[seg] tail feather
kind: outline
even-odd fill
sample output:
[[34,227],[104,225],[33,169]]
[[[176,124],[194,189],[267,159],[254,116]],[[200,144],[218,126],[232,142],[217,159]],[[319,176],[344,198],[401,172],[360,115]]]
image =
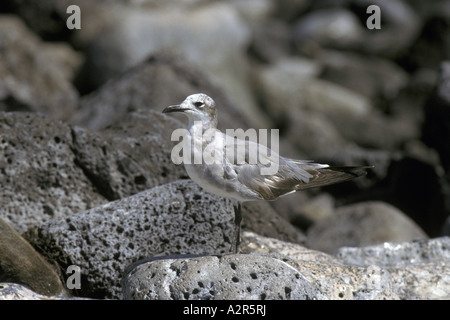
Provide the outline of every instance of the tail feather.
[[341,167],[327,167],[309,171],[308,172],[313,176],[308,183],[303,183],[296,186],[296,190],[301,190],[318,187],[330,185],[336,183],[348,181],[361,176],[367,174],[366,168],[367,169],[373,168],[373,166],[345,166]]

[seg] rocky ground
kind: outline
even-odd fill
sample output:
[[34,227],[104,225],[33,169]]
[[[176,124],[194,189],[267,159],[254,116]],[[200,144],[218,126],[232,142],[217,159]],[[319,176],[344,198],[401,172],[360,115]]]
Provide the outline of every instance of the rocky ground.
[[[327,1],[295,0],[171,1],[3,0],[0,9],[0,299],[424,299],[450,299],[450,126],[450,1],[362,0]],[[164,107],[181,102],[188,94],[204,92],[217,101],[220,129],[279,128],[281,141],[280,151],[283,155],[339,165],[374,165],[367,175],[354,181],[290,195],[271,203],[262,202],[246,203],[243,208],[243,236],[240,254],[229,255],[234,217],[232,202],[208,193],[189,180],[184,168],[171,162],[171,131],[185,126],[185,118],[161,114]],[[73,3],[81,8],[81,29],[68,29],[66,8]],[[381,8],[381,29],[368,29],[366,8],[373,3]]]

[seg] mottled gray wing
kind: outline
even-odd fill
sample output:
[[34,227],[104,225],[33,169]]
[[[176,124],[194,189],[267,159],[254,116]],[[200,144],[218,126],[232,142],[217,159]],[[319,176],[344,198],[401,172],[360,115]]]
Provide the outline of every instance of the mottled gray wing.
[[226,149],[226,160],[228,167],[233,169],[236,174],[236,179],[244,186],[260,195],[260,199],[270,200],[274,200],[280,196],[288,193],[295,192],[298,185],[302,184],[306,184],[314,177],[310,170],[315,170],[328,166],[305,161],[294,161],[280,156],[274,151],[252,141],[228,138],[225,143]]
[[[310,161],[295,160],[282,157],[272,150],[264,146],[251,141],[235,139],[232,143],[230,140],[226,143],[227,148],[235,148],[234,154],[227,158],[227,162],[232,163],[238,181],[245,186],[260,195],[261,199],[270,200],[274,200],[281,196],[300,190],[323,186],[350,180],[366,173],[364,169],[372,167],[330,167],[325,164],[321,164]],[[261,170],[270,166],[273,166],[277,168],[276,172],[269,174],[263,174]],[[253,152],[258,152],[257,163],[255,163]]]

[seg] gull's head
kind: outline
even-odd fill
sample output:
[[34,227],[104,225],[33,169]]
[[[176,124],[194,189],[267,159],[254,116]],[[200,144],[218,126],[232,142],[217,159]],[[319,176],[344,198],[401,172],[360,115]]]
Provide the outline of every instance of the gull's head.
[[208,122],[217,123],[216,116],[216,110],[215,103],[213,99],[207,95],[202,93],[194,94],[187,97],[181,104],[177,105],[172,105],[165,108],[162,112],[167,113],[179,112],[184,114],[188,117],[190,121],[201,121],[204,123]]

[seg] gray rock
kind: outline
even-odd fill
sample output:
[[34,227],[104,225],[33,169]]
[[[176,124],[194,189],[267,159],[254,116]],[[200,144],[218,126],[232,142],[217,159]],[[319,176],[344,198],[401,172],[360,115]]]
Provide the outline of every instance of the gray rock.
[[29,2],[26,0],[8,0],[8,5],[12,11],[23,19],[29,27],[43,38],[58,39],[66,39],[68,31],[66,23],[68,17],[67,8],[71,5],[75,5],[79,6],[82,13],[82,28],[79,30],[75,29],[70,31],[71,40],[75,45],[73,46],[84,48],[94,37],[100,33],[103,27],[111,23],[112,13],[119,14],[115,9],[120,9],[125,10],[134,8],[139,10],[158,9],[162,7],[173,7],[190,8],[201,4],[205,0],[189,0],[185,1],[173,0],[145,0],[139,1],[117,0],[100,0],[93,2],[89,0],[44,0],[37,2]]
[[[95,130],[103,129],[109,125],[121,122],[126,114],[140,109],[145,110],[151,109],[160,113],[166,106],[180,103],[188,95],[199,92],[205,93],[213,97],[218,107],[219,117],[219,128],[223,129],[230,128],[247,128],[251,122],[248,118],[227,99],[222,90],[218,89],[204,74],[187,63],[184,59],[166,54],[156,54],[137,66],[112,80],[93,93],[82,98],[80,108],[71,120],[72,123]],[[183,123],[187,120],[183,117],[179,118]],[[165,138],[170,142],[170,135]],[[170,118],[175,119],[172,115]]]
[[266,21],[270,18],[273,12],[275,5],[272,0],[248,0],[246,1],[240,0],[229,1],[229,5],[230,5],[238,11],[238,12],[246,22],[256,23]]
[[25,286],[17,283],[0,282],[0,300],[50,300],[49,296],[43,295],[37,293]]
[[[365,260],[363,265],[348,265],[345,256],[343,261],[339,256],[332,256],[319,251],[308,249],[299,245],[261,236],[250,232],[243,232],[242,254],[219,257],[214,256],[200,257],[161,257],[140,262],[129,267],[123,279],[122,288],[126,299],[291,299],[307,298],[340,300],[419,299],[444,299],[450,297],[450,282],[448,262],[449,251],[448,239],[435,239],[422,242],[420,253],[427,254],[432,252],[432,257],[425,259],[413,259],[420,252],[412,252],[407,249],[415,246],[415,242],[398,244],[388,243],[370,249],[370,253],[379,250],[381,255],[391,253],[390,247],[405,247],[405,254],[411,253],[411,259],[402,259],[404,263],[398,264],[376,264],[376,259]],[[356,258],[361,252],[363,261],[368,254],[362,249],[344,248],[343,253],[350,252],[352,258]],[[283,287],[290,288],[290,296],[285,295],[289,290],[283,292]],[[289,278],[290,285],[283,284]],[[274,272],[278,275],[272,280]],[[264,279],[264,285],[258,282]],[[279,285],[272,285],[274,280]]]
[[87,300],[87,298],[71,297],[60,295],[48,296],[39,294],[33,291],[27,287],[16,283],[0,282],[0,300],[46,300],[44,301],[53,300]]
[[173,146],[170,140],[171,132],[182,125],[174,119],[169,118],[158,112],[150,110],[130,114],[123,118],[120,124],[116,124],[98,134],[80,127],[72,127],[64,123],[51,120],[41,114],[13,113],[0,113],[0,146],[0,182],[3,187],[0,197],[0,215],[21,232],[46,220],[85,210],[99,205],[111,200],[122,198],[170,181],[174,181],[186,176],[184,166],[175,166],[171,160],[171,150]]
[[245,254],[256,253],[265,254],[269,254],[277,256],[281,256],[288,258],[285,262],[290,263],[293,267],[298,268],[300,262],[313,261],[317,263],[342,265],[341,261],[334,256],[315,250],[310,249],[300,244],[288,242],[273,238],[263,236],[250,231],[244,231],[242,234],[241,252]]
[[184,126],[175,119],[167,117],[160,112],[151,110],[139,110],[123,116],[121,120],[116,122],[107,128],[95,134],[88,130],[77,127],[73,127],[74,152],[77,157],[78,164],[84,171],[96,184],[97,190],[110,200],[116,200],[165,183],[187,177],[184,166],[176,166],[171,159],[171,151],[176,142],[170,141],[173,130]]
[[299,205],[293,213],[290,220],[294,225],[299,226],[304,230],[308,229],[314,223],[327,218],[333,215],[335,210],[335,202],[334,198],[330,195],[326,193],[323,193]]
[[[340,149],[350,142],[368,148],[392,150],[410,140],[419,136],[419,126],[411,117],[387,116],[372,106],[370,98],[382,96],[383,101],[391,101],[406,84],[408,78],[404,72],[394,65],[383,59],[368,59],[357,55],[333,53],[327,50],[321,57],[322,64],[299,58],[283,58],[275,63],[256,68],[254,72],[254,81],[257,93],[261,96],[262,104],[274,121],[285,130],[290,141],[307,154],[314,156],[327,150]],[[353,67],[349,70],[344,66],[348,64]],[[321,75],[322,79],[317,78],[323,68]]]
[[25,26],[23,22],[14,16],[2,15],[0,19],[0,36],[1,40],[0,49],[0,111],[37,111],[45,113],[56,119],[67,119],[74,112],[78,105],[78,94],[71,82],[74,74],[81,63],[81,57],[66,44],[51,44],[43,42]]
[[377,57],[369,57],[359,54],[346,52],[345,54],[341,52],[332,50],[324,50],[319,59],[319,63],[322,68],[321,78],[341,85],[372,99],[382,99],[385,101],[392,101],[408,83],[409,79],[409,75],[397,65],[389,60]]
[[157,187],[123,199],[119,200],[67,217],[48,221],[40,227],[37,233],[28,236],[29,241],[46,253],[50,259],[55,260],[63,269],[72,264],[77,265],[81,268],[82,280],[82,289],[88,297],[120,297],[119,281],[125,267],[134,261],[147,257],[171,254],[222,254],[230,251],[234,225],[234,210],[230,201],[204,192],[192,181],[183,180]]
[[381,14],[381,29],[375,30],[371,30],[364,28],[364,34],[363,51],[371,55],[377,55],[391,57],[391,58],[404,53],[411,46],[418,36],[422,22],[420,15],[412,9],[408,1],[395,0],[387,2],[380,0],[352,0],[354,10],[361,12],[366,19],[370,16],[366,12],[368,6],[372,5],[376,5],[380,8]]
[[81,127],[72,127],[72,150],[75,156],[77,165],[82,169],[84,174],[90,179],[95,188],[96,192],[100,194],[109,200],[115,200],[138,192],[143,187],[139,185],[154,182],[155,178],[150,172],[146,172],[130,155],[123,152],[116,146],[104,139],[99,135]]
[[306,54],[313,54],[322,47],[345,49],[355,49],[360,48],[364,40],[364,30],[357,16],[345,9],[341,8],[331,8],[327,9],[317,10],[300,17],[294,26],[294,41],[299,52]]
[[405,122],[403,118],[389,117],[383,114],[377,109],[374,108],[369,98],[344,87],[325,80],[315,79],[309,79],[302,84],[302,88],[304,107],[319,113],[332,123],[339,133],[346,141],[356,143],[363,147],[385,150],[386,149],[391,150],[411,139],[417,138],[419,134],[419,130],[414,122]]
[[[348,147],[353,143],[365,148],[382,149],[392,150],[405,142],[418,136],[418,129],[415,122],[405,122],[402,118],[388,117],[373,107],[369,98],[335,83],[307,76],[302,82],[295,82],[297,86],[295,95],[290,89],[294,86],[270,86],[278,94],[273,97],[286,95],[285,90],[289,90],[287,96],[296,97],[295,104],[284,103],[289,107],[286,122],[289,126],[288,136],[291,142],[305,152],[313,156],[331,152],[336,149],[340,151],[344,147]],[[299,136],[304,138],[299,140]]]
[[19,233],[0,217],[0,282],[14,282],[26,285],[37,293],[48,296],[64,294],[65,291],[57,273],[46,261],[42,256],[37,253],[25,239],[21,237]]
[[[244,115],[253,120],[257,127],[265,127],[269,121],[259,111],[252,95],[248,80],[248,62],[245,54],[250,41],[250,29],[234,7],[222,2],[206,2],[194,9],[190,8],[175,6],[171,3],[155,8],[135,8],[107,4],[107,16],[103,19],[107,22],[91,41],[87,52],[85,69],[91,77],[95,88],[109,80],[116,75],[142,62],[149,56],[162,52],[180,55],[193,66],[199,69],[218,86],[224,90],[232,103],[238,105]],[[89,19],[96,20],[97,16],[88,16],[85,23],[89,24]],[[210,39],[221,39],[221,41],[210,41]]]
[[433,239],[399,243],[385,243],[381,245],[358,248],[340,248],[335,256],[340,259],[346,264],[362,266],[366,266],[375,265],[388,270],[394,282],[397,293],[403,299],[450,299],[450,238],[447,237]]
[[125,299],[166,300],[229,300],[248,299],[257,300],[272,299],[300,300],[321,298],[320,293],[298,271],[282,260],[272,257],[259,254],[239,255],[214,256],[185,259],[163,259],[145,263],[138,266],[126,275],[123,282],[123,294]]
[[449,262],[448,261],[439,261],[431,263],[419,263],[409,266],[397,268],[387,268],[392,278],[395,283],[398,294],[404,300],[420,299],[437,300],[450,300],[450,273]]
[[342,260],[345,264],[361,266],[376,265],[383,267],[395,267],[399,268],[406,265],[435,262],[441,262],[450,261],[450,237],[443,237],[426,240],[420,240],[408,242],[394,243],[385,243],[381,245],[369,246],[360,248],[350,247],[344,247],[339,249],[335,254],[338,259]]
[[320,69],[319,64],[310,59],[295,57],[286,57],[275,61],[271,64],[266,64],[253,69],[253,80],[255,84],[256,93],[261,96],[261,102],[268,114],[278,122],[285,120],[286,114],[289,110],[303,108],[304,100],[304,95],[301,89],[304,82],[319,75]]
[[275,9],[275,15],[285,21],[290,21],[294,19],[303,13],[308,9],[311,4],[312,0],[280,0],[274,1]]
[[[319,251],[308,249],[297,244],[289,243],[274,239],[266,238],[250,232],[243,232],[242,252],[264,253],[276,256],[298,270],[313,286],[317,287],[326,299],[342,300],[415,299],[450,299],[449,254],[448,238],[433,239],[415,242],[390,243],[364,248],[342,248],[337,256],[332,256]],[[368,256],[372,254],[376,257]],[[393,254],[393,258],[388,257]]]
[[[158,110],[140,110],[128,113],[119,120],[98,133],[112,145],[118,148],[137,162],[142,169],[142,176],[134,175],[134,183],[138,191],[142,191],[149,188],[188,177],[183,165],[175,165],[171,160],[171,150],[178,141],[171,141],[172,132],[176,129],[180,128],[184,128],[185,125],[173,117],[166,116]],[[124,166],[121,170],[130,170],[130,168]],[[130,192],[127,195],[133,194],[137,192]]]
[[364,117],[369,115],[372,111],[373,107],[369,99],[365,96],[357,92],[348,89],[344,87],[325,80],[310,78],[302,84],[302,92],[304,95],[304,99],[306,106],[331,118],[337,117],[340,115],[344,115],[352,120],[358,117]]
[[320,64],[304,58],[283,58],[274,63],[255,68],[253,77],[257,93],[261,98],[261,104],[280,128],[289,142],[309,157],[323,156],[327,152],[334,150],[339,150],[353,142],[378,141],[379,133],[375,138],[371,138],[370,134],[363,134],[369,138],[363,140],[360,128],[362,122],[367,125],[368,118],[374,117],[374,129],[380,121],[375,122],[379,117],[372,116],[373,108],[368,98],[344,87],[325,80],[318,79],[321,69]]
[[2,188],[0,195],[0,215],[17,230],[21,233],[30,227],[36,226],[46,220],[71,214],[106,202],[105,198],[97,192],[94,186],[81,167],[77,165],[77,158],[73,151],[73,137],[71,128],[62,122],[51,120],[42,114],[30,113],[10,113],[0,112],[0,184]]
[[410,219],[399,210],[392,206],[382,202],[377,202],[364,202],[341,207],[336,210],[335,214],[314,224],[308,231],[307,236],[307,241],[308,247],[330,253],[334,252],[339,248],[345,246],[353,246],[357,247],[377,244],[385,242],[400,242],[427,238],[427,235]]
[[287,114],[288,118],[287,122],[289,126],[286,133],[286,137],[289,142],[304,153],[310,158],[316,159],[323,156],[326,153],[330,153],[334,150],[342,150],[348,143],[341,134],[336,126],[324,115],[319,112],[315,112],[310,110],[299,109],[295,110],[290,110]]
[[265,63],[277,63],[275,62],[290,54],[290,49],[291,43],[289,26],[283,21],[267,18],[252,24],[252,40],[250,44],[249,50],[252,56]]

